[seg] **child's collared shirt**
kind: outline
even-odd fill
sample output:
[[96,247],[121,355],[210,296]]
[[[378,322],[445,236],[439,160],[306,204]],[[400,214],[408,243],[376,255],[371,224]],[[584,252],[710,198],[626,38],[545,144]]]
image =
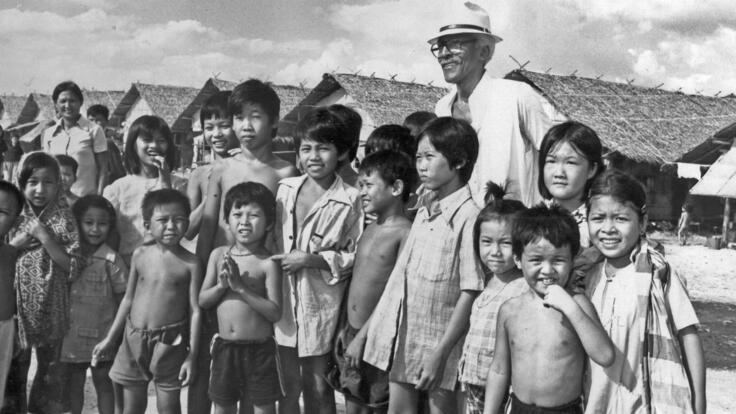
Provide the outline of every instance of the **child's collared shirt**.
[[460,382],[481,386],[485,386],[488,373],[493,357],[496,337],[497,315],[501,306],[506,300],[518,296],[529,288],[524,277],[519,277],[499,289],[490,289],[490,285],[475,299],[470,316],[470,326],[466,337],[461,360],[458,369]]
[[70,291],[71,304],[70,309],[70,326],[69,331],[63,341],[60,360],[64,362],[91,362],[93,348],[105,337],[116,315],[117,307],[115,296],[124,294],[127,282],[127,268],[120,255],[107,245],[103,243],[90,257],[86,258],[80,277],[73,281]]
[[[283,301],[283,314],[281,320],[275,324],[275,334],[278,345],[296,347],[299,357],[323,355],[331,351],[333,338],[337,328],[339,309],[347,286],[345,282],[351,275],[357,241],[362,231],[362,217],[361,200],[358,190],[346,184],[338,175],[330,187],[314,204],[306,217],[295,217],[294,212],[298,193],[308,175],[281,179],[277,195],[277,219],[281,221],[275,224],[276,245],[284,252],[297,250],[320,255],[329,265],[330,271],[314,268],[303,268],[295,274],[284,274]],[[297,226],[296,219],[301,220],[301,226]]]
[[[401,377],[403,382],[416,383],[424,359],[434,351],[447,327],[462,290],[480,291],[484,288],[483,272],[473,247],[473,228],[479,209],[472,199],[469,187],[465,186],[441,200],[436,200],[436,195],[424,199],[383,294],[371,319],[364,357],[365,361],[386,371],[392,358],[394,363],[391,369],[392,378]],[[463,345],[462,338],[457,343],[448,356],[440,388],[454,390],[457,379],[457,366]]]
[[94,155],[108,151],[106,136],[100,126],[80,116],[76,124],[68,129],[64,129],[61,118],[43,132],[41,140],[42,150],[51,154],[62,154],[69,155],[78,162],[77,179],[72,186],[71,191],[79,197],[89,194],[95,194],[97,190],[98,178],[96,162]]

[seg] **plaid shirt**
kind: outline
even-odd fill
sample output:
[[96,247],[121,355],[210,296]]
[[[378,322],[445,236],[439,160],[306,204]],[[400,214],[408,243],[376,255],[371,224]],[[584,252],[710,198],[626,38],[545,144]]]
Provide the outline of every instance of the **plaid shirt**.
[[[277,194],[277,222],[275,228],[276,245],[285,253],[295,249],[319,255],[329,264],[330,271],[314,268],[303,268],[295,274],[284,275],[283,300],[283,314],[281,320],[275,324],[275,335],[278,345],[296,347],[300,357],[324,355],[332,350],[332,341],[336,332],[339,310],[347,285],[344,281],[351,276],[357,240],[362,232],[362,214],[361,201],[358,190],[345,184],[338,175],[332,185],[315,203],[305,217],[298,218],[294,216],[297,194],[308,177],[304,175],[281,180]],[[295,219],[301,220],[301,226],[296,225]],[[300,231],[294,234],[298,226]]]
[[507,300],[519,295],[527,289],[528,285],[524,278],[520,277],[510,282],[500,289],[495,289],[489,284],[479,296],[474,301],[470,318],[470,327],[466,337],[462,356],[458,370],[460,382],[481,386],[485,386],[487,375],[492,361],[496,337],[496,328],[497,314],[502,304]]
[[[470,190],[467,185],[439,201],[433,196],[426,199],[418,211],[407,240],[389,279],[387,286],[371,319],[364,357],[365,361],[386,371],[395,349],[403,354],[393,357],[392,378],[399,378],[408,383],[416,383],[423,360],[435,350],[448,326],[451,317],[462,290],[481,291],[484,285],[482,268],[473,248],[473,226],[479,210],[471,197]],[[457,367],[464,340],[460,339],[448,356],[440,388],[454,390],[457,379]],[[401,327],[401,321],[405,321],[405,326]]]

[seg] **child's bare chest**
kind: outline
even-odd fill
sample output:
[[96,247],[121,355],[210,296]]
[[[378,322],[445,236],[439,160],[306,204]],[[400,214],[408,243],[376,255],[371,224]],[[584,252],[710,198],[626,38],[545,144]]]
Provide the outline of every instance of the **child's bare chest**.
[[224,194],[232,187],[240,183],[247,181],[251,181],[260,183],[267,186],[274,194],[280,178],[275,170],[265,165],[261,166],[256,166],[243,163],[232,164],[225,174],[221,178],[223,193]]
[[578,349],[580,342],[570,322],[558,311],[547,307],[536,312],[521,312],[515,316],[507,326],[510,348],[519,355],[527,353],[531,355],[548,355],[552,357],[563,357]]
[[304,191],[303,191],[298,194],[295,205],[295,209],[294,213],[297,226],[300,230],[303,223],[319,197],[319,195]]
[[266,273],[261,268],[261,260],[252,256],[240,257],[233,255],[231,256],[237,265],[240,275],[241,280],[247,289],[260,295],[265,297],[266,289]]

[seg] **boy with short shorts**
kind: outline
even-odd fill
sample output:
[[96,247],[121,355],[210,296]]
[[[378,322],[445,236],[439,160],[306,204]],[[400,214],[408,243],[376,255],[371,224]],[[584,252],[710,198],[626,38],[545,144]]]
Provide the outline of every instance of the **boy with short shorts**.
[[541,204],[519,214],[512,229],[512,248],[516,265],[520,268],[530,289],[518,296],[508,300],[501,306],[497,317],[496,340],[493,360],[487,378],[484,414],[507,412],[502,405],[511,385],[513,392],[510,397],[511,413],[583,413],[582,405],[583,379],[588,357],[601,366],[610,366],[614,360],[614,348],[600,321],[592,304],[583,293],[574,293],[569,290],[573,260],[580,248],[580,237],[577,222],[567,211],[557,206],[548,207]]
[[140,246],[133,253],[127,288],[113,323],[105,339],[95,347],[92,358],[101,360],[114,351],[114,345],[124,332],[123,339],[110,372],[110,378],[125,389],[123,401],[126,413],[144,413],[146,408],[148,383],[153,380],[156,387],[158,413],[180,413],[180,389],[191,381],[195,375],[195,358],[199,347],[200,313],[198,295],[202,277],[202,267],[197,257],[182,247],[180,242],[187,229],[190,211],[187,197],[178,191],[171,189],[163,189],[146,193],[142,203],[142,214],[145,228],[155,242]]
[[264,245],[267,233],[275,221],[276,202],[272,193],[261,183],[247,182],[236,185],[229,190],[224,201],[224,213],[235,244],[215,249],[210,258],[205,279],[199,297],[199,303],[204,308],[216,307],[219,329],[211,344],[212,361],[209,388],[209,398],[214,402],[216,414],[237,412],[237,403],[244,404],[244,397],[253,404],[254,414],[275,413],[275,403],[283,395],[278,372],[277,346],[273,337],[273,324],[281,318],[282,283],[280,266],[272,260]]
[[365,228],[357,245],[355,262],[345,310],[345,319],[337,334],[335,352],[338,365],[337,378],[329,378],[335,387],[346,396],[347,414],[363,414],[384,412],[388,402],[388,373],[362,361],[368,328],[368,321],[382,294],[397,258],[411,227],[411,223],[406,216],[404,204],[411,193],[415,174],[413,163],[407,155],[398,151],[382,150],[370,154],[362,162],[359,169],[359,186],[364,213],[374,215],[375,219]]

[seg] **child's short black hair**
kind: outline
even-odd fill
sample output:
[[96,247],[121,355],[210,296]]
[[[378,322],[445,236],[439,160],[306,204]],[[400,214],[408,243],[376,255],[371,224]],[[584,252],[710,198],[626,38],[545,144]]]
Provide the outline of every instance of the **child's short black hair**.
[[109,109],[105,106],[100,104],[96,104],[91,106],[87,109],[87,117],[90,118],[94,116],[101,116],[106,120],[110,119],[109,118]]
[[519,213],[513,225],[512,238],[512,249],[515,256],[520,259],[526,246],[540,239],[546,239],[555,247],[570,245],[571,257],[575,257],[580,249],[580,235],[577,223],[570,213],[565,209],[554,204],[550,206],[541,203],[537,205]]
[[175,164],[176,150],[174,143],[173,136],[169,127],[163,119],[157,116],[151,115],[143,115],[138,118],[131,124],[126,141],[124,155],[131,173],[136,174],[140,173],[142,167],[140,159],[137,152],[136,142],[140,135],[152,140],[156,134],[160,134],[167,142],[167,148],[166,152],[163,156],[169,168],[173,168]]
[[149,222],[156,206],[171,204],[179,204],[184,210],[187,218],[191,212],[188,198],[182,193],[176,190],[168,188],[146,192],[142,202],[142,216],[145,222]]
[[76,177],[78,168],[78,163],[75,159],[70,156],[63,154],[56,154],[55,157],[61,167],[71,167],[73,172]]
[[339,155],[345,154],[349,152],[352,146],[352,139],[350,135],[350,131],[342,116],[326,107],[318,107],[307,113],[304,117],[297,125],[294,140],[297,153],[303,140],[308,140],[321,143],[334,144]]
[[421,131],[425,126],[426,124],[435,119],[437,119],[437,115],[431,112],[427,111],[416,111],[407,116],[403,122],[403,126],[409,129],[413,137],[416,139]]
[[647,213],[647,194],[642,184],[634,177],[619,170],[611,169],[605,171],[595,178],[591,185],[586,205],[589,215],[593,198],[601,196],[609,196],[624,204],[629,204],[638,214],[640,221]]
[[250,204],[255,204],[261,207],[265,214],[267,225],[271,225],[275,222],[276,206],[276,201],[274,195],[267,187],[260,183],[254,182],[244,182],[233,186],[226,194],[223,207],[223,216],[226,223],[232,208],[238,208]]
[[58,84],[54,89],[52,93],[52,99],[54,103],[56,103],[60,94],[63,92],[71,92],[82,104],[84,100],[82,92],[80,88],[77,84],[72,81],[65,81]]
[[[507,223],[513,228],[513,224],[520,211],[526,210],[526,206],[520,201],[511,199],[504,199],[505,191],[503,188],[491,181],[486,184],[486,193],[484,197],[485,205],[479,213],[474,224],[473,231],[473,245],[476,256],[480,258],[480,231],[483,223],[493,221]],[[485,263],[481,259],[481,265],[486,272],[490,272]]]
[[348,154],[348,160],[352,161],[356,158],[358,149],[360,144],[360,135],[362,127],[362,118],[357,111],[347,106],[339,104],[333,104],[328,107],[328,109],[334,112],[338,116],[342,118],[345,123],[348,130],[349,137],[352,145]]
[[259,104],[269,118],[269,122],[275,127],[279,119],[280,103],[280,99],[272,87],[268,84],[256,79],[250,79],[234,87],[228,101],[228,115],[231,117],[241,113],[245,105],[250,104]]
[[116,228],[116,210],[106,198],[102,196],[94,194],[89,194],[78,199],[71,207],[72,214],[80,225],[81,229],[81,221],[84,214],[91,208],[99,208],[107,213],[110,223],[110,231]]
[[389,150],[400,151],[406,154],[413,159],[416,154],[416,141],[409,129],[403,126],[395,124],[389,124],[380,126],[372,131],[365,143],[365,154],[366,156],[374,152],[382,150]]
[[228,109],[228,104],[232,91],[219,91],[207,99],[203,104],[200,110],[200,125],[204,128],[205,121],[212,118],[221,119],[231,119]]
[[451,169],[460,166],[458,173],[462,183],[468,183],[478,156],[479,146],[478,138],[475,131],[469,123],[463,120],[456,119],[449,117],[440,117],[428,123],[419,136],[418,143],[426,137],[435,148],[439,152],[447,159]]
[[403,202],[408,201],[412,189],[416,181],[417,175],[412,160],[405,154],[399,151],[387,150],[383,150],[369,154],[361,163],[359,169],[359,173],[363,174],[378,173],[382,180],[390,186],[397,180],[403,181],[403,190],[401,197]]
[[5,193],[16,199],[17,204],[16,217],[20,214],[22,210],[25,203],[25,198],[21,190],[13,184],[7,181],[0,180],[0,193]]
[[61,177],[59,164],[54,156],[44,152],[37,151],[28,154],[22,163],[18,175],[18,182],[21,189],[24,190],[28,180],[35,170],[43,168],[50,168],[56,177],[57,183],[61,182]]

